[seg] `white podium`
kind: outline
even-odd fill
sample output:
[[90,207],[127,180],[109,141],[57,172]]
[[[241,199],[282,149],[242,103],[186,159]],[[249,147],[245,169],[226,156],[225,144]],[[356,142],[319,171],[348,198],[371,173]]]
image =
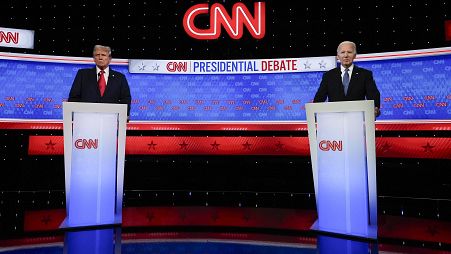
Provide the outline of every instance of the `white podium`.
[[377,239],[377,201],[376,178],[375,130],[374,101],[348,101],[346,102],[311,103],[306,104],[309,140],[317,208],[318,219],[312,226],[313,230],[371,239]]
[[122,221],[122,209],[126,129],[127,105],[121,104],[87,103],[63,102],[63,121],[65,168],[66,211],[67,215],[60,228],[86,227],[93,227],[113,225],[120,225]]

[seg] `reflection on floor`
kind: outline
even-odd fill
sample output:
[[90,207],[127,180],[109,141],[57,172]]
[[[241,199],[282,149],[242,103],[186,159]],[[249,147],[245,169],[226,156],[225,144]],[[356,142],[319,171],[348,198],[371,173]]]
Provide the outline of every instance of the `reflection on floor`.
[[[21,239],[8,242],[9,247],[0,247],[0,254],[42,254],[46,253],[55,254],[63,253],[68,254],[111,254],[147,254],[151,253],[166,254],[191,254],[195,253],[224,254],[258,253],[285,254],[356,254],[362,253],[369,254],[381,253],[388,254],[406,253],[419,254],[442,254],[451,252],[444,250],[437,250],[425,248],[416,248],[400,245],[394,245],[361,239],[352,239],[331,235],[321,234],[309,231],[302,234],[278,234],[218,232],[122,232],[123,228],[86,229],[73,230],[64,232],[59,231],[50,236]],[[1,243],[6,246],[6,240]]]
[[[208,207],[188,206],[170,207],[143,206],[139,207],[124,207],[122,227],[129,231],[135,231],[144,228],[160,229],[165,231],[169,228],[206,228],[211,229],[224,228],[228,230],[232,228],[236,231],[253,230],[252,232],[268,232],[268,228],[274,231],[304,232],[308,231],[317,218],[316,211],[309,209],[297,209],[237,207]],[[378,233],[379,239],[396,244],[420,247],[431,247],[435,249],[441,249],[451,245],[451,221],[416,218],[405,216],[396,216],[380,214],[378,220]],[[24,233],[29,234],[56,231],[66,215],[64,209],[54,209],[52,210],[42,210],[26,211],[24,215]]]
[[55,243],[50,245],[32,246],[25,246],[21,247],[17,246],[6,248],[2,251],[4,254],[45,253],[58,253],[75,254],[84,253],[101,254],[108,253],[122,254],[132,253],[134,254],[143,253],[176,254],[201,253],[208,253],[212,254],[223,253],[232,253],[236,254],[245,253],[304,254],[316,253],[325,254],[332,253],[337,254],[344,253],[368,253],[372,254],[377,253],[377,244],[374,242],[370,242],[339,238],[323,235],[318,235],[315,241],[302,238],[298,238],[297,241],[290,241],[286,242],[270,240],[271,236],[266,236],[267,240],[247,240],[233,239],[233,236],[238,236],[242,238],[248,234],[224,234],[225,238],[221,239],[212,234],[209,238],[178,238],[178,233],[157,235],[155,236],[177,236],[174,238],[134,239],[122,240],[121,228],[104,228],[102,229],[95,229],[68,231],[64,232],[64,239],[63,243]]

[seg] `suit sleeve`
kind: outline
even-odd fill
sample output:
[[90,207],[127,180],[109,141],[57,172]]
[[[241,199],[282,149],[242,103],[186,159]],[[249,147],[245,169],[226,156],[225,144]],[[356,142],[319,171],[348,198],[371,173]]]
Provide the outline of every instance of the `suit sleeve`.
[[319,87],[314,97],[313,103],[314,102],[325,102],[327,98],[328,94],[328,89],[326,79],[326,72],[325,72],[322,77],[322,79]]
[[380,93],[374,80],[373,75],[371,71],[369,71],[369,75],[367,80],[365,81],[366,91],[366,98],[369,100],[374,100],[375,107],[381,108],[380,107]]
[[79,70],[76,75],[69,93],[68,101],[71,102],[80,102],[81,98],[82,76],[80,70]]
[[125,75],[122,75],[121,83],[120,98],[120,103],[127,104],[127,113],[128,117],[130,115],[131,99],[131,95],[129,85]]

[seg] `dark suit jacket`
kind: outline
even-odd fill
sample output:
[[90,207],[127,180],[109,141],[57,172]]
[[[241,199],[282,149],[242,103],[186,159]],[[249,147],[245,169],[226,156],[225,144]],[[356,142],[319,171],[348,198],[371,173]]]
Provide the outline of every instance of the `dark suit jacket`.
[[80,102],[103,103],[120,103],[128,105],[128,116],[130,111],[131,97],[128,83],[125,77],[122,73],[115,71],[110,68],[108,81],[103,97],[100,96],[97,80],[96,68],[83,69],[80,69],[77,73],[72,85],[69,95],[68,102]]
[[314,102],[324,102],[327,98],[329,102],[340,101],[369,100],[374,100],[375,107],[380,108],[380,93],[373,78],[372,72],[354,65],[353,71],[349,85],[347,95],[344,94],[344,88],[342,82],[340,66],[324,73],[322,79],[320,86],[314,98]]

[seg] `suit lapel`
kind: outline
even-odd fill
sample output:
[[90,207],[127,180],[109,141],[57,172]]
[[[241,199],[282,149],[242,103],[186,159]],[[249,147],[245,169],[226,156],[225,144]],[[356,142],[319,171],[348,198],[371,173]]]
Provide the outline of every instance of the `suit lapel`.
[[353,89],[356,84],[358,84],[358,80],[360,77],[360,69],[356,66],[354,64],[354,68],[352,73],[351,78],[348,89],[347,93],[348,97],[350,93]]
[[91,83],[95,86],[95,90],[97,91],[97,94],[100,98],[100,92],[98,87],[97,74],[95,66],[92,70],[92,71],[88,78],[89,78],[89,80],[88,84],[92,84]]
[[337,84],[338,88],[338,89],[343,97],[345,96],[344,94],[344,90],[341,74],[341,69],[339,66],[337,69],[336,67],[335,76],[335,81],[336,79],[335,83]]
[[112,90],[115,84],[115,73],[110,67],[109,77],[108,75],[108,80],[104,94],[104,97],[106,93],[107,94],[109,90]]

